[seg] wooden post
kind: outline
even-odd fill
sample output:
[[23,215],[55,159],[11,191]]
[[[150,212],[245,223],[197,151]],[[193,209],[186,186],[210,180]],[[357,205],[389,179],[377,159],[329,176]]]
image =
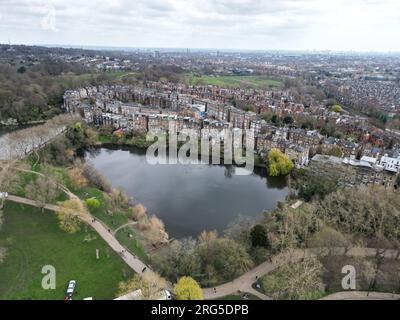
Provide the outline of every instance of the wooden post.
[[99,249],[96,249],[96,259],[99,260]]

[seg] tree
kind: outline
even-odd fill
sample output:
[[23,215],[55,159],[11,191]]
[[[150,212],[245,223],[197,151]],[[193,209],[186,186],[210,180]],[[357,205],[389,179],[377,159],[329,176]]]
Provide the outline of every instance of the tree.
[[203,295],[201,287],[199,285],[193,278],[185,276],[180,278],[175,286],[174,290],[177,300],[201,300],[203,299]]
[[293,248],[304,247],[315,231],[318,230],[319,222],[315,213],[315,208],[313,204],[303,204],[300,208],[294,209],[287,205],[283,205],[272,212],[271,217],[275,223],[271,222],[267,225],[272,229],[273,235],[271,235],[271,246],[276,250],[280,251]]
[[275,124],[279,124],[280,122],[280,120],[279,116],[278,116],[275,114],[273,114],[271,118],[271,122]]
[[147,215],[147,210],[145,206],[141,204],[136,204],[138,205],[133,206],[131,210],[132,210],[132,219],[136,221],[138,221],[146,217]]
[[26,72],[26,68],[23,66],[22,66],[18,68],[17,71],[18,73],[22,74]]
[[303,300],[319,298],[324,291],[325,286],[321,277],[322,276],[323,266],[313,255],[305,258],[299,262],[285,264],[272,274],[264,277],[260,281],[262,287],[266,293],[276,299]]
[[283,120],[284,123],[287,124],[293,124],[294,120],[291,116],[285,116]]
[[148,230],[146,236],[147,239],[155,246],[159,245],[160,244],[164,244],[168,242],[168,238],[169,238],[168,234],[165,230],[165,226],[163,222],[160,219],[153,215],[148,220]]
[[262,247],[266,248],[270,247],[269,239],[268,238],[267,231],[264,227],[264,226],[258,224],[252,228],[250,233],[252,245],[254,247]]
[[330,147],[327,151],[323,152],[327,155],[338,157],[342,157],[343,156],[343,152],[341,148],[339,146],[333,145],[334,146]]
[[85,135],[87,143],[92,146],[97,144],[98,140],[98,135],[96,130],[92,128],[89,127],[85,129]]
[[325,253],[329,254],[333,253],[336,248],[347,248],[351,243],[347,237],[339,231],[325,225],[322,229],[315,234],[310,241],[308,246],[311,248],[320,248],[321,253]]
[[164,278],[154,272],[147,272],[143,274],[137,274],[131,279],[125,282],[120,282],[119,285],[118,296],[124,295],[128,293],[132,292],[136,290],[141,290],[143,300],[156,300],[160,298],[160,293],[166,288],[167,284]]
[[198,277],[200,273],[201,262],[196,251],[196,241],[190,238],[183,238],[185,239],[171,241],[166,250],[161,251],[152,257],[152,262],[156,269],[164,276],[173,281],[177,281],[180,277],[189,275],[193,277]]
[[38,203],[42,209],[42,212],[47,203],[52,203],[56,198],[58,194],[57,189],[58,191],[57,185],[52,181],[48,178],[40,175],[38,175],[36,180],[31,180],[29,184],[27,185],[25,189],[27,196]]
[[[6,160],[8,161],[4,161],[0,162],[0,192],[3,192],[7,190],[11,187],[12,181],[14,179],[15,179],[14,171],[13,169],[17,161],[15,160]],[[0,200],[0,210],[3,208],[5,200],[6,199],[2,198]]]
[[400,198],[397,192],[392,191],[380,186],[359,187],[340,189],[326,196],[324,201],[318,201],[317,213],[319,218],[323,219],[325,223],[330,225],[348,234],[357,234],[376,238],[381,235],[390,240],[396,240],[400,238],[400,231],[398,227],[400,220]]
[[130,201],[128,196],[124,190],[119,188],[118,189],[114,189],[109,193],[108,193],[110,206],[116,210],[120,210],[121,208],[125,210],[128,210],[130,206]]
[[71,180],[71,182],[80,188],[87,186],[88,182],[86,178],[83,175],[82,168],[79,166],[75,166],[75,167],[69,170],[68,171],[68,175]]
[[85,202],[89,209],[95,210],[93,209],[98,209],[101,205],[100,201],[94,197],[91,198],[87,199],[86,198]]
[[328,179],[321,178],[321,177],[313,174],[312,171],[307,171],[304,178],[300,185],[298,195],[306,201],[309,202],[314,198],[318,198],[323,199],[324,197],[337,189],[340,177],[334,175]]
[[283,154],[279,149],[275,148],[271,149],[268,155],[268,172],[270,176],[276,176],[285,175],[289,174],[293,167],[293,163],[292,162],[287,155]]
[[71,199],[66,201],[59,203],[60,208],[58,212],[59,225],[61,229],[69,233],[74,233],[80,230],[80,221],[79,216],[87,214],[86,210],[82,203],[79,199]]
[[89,164],[86,164],[83,169],[83,173],[84,177],[88,180],[90,184],[99,189],[102,191],[109,193],[112,191],[112,187],[109,181],[96,170],[93,165]]
[[224,231],[224,236],[242,244],[246,246],[246,247],[250,247],[251,245],[250,231],[255,222],[253,217],[245,216],[240,214],[235,220],[229,223],[227,227]]
[[337,105],[333,105],[330,109],[331,111],[337,113],[341,113],[343,110],[341,106],[336,104]]
[[199,237],[199,241],[200,245],[203,245],[203,252],[204,256],[203,257],[205,261],[206,264],[210,264],[213,258],[214,246],[215,241],[218,239],[218,235],[216,231],[207,231],[203,230]]
[[[253,262],[250,256],[242,245],[230,239],[222,238],[218,238],[209,245],[205,242],[200,243],[197,250],[202,263],[202,269],[207,279],[213,279],[215,276],[217,281],[229,281],[241,275],[249,270],[253,266]],[[211,281],[209,284],[213,284]]]

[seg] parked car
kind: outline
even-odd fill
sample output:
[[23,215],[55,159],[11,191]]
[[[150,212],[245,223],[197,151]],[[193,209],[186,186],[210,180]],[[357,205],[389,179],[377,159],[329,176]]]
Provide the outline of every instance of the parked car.
[[66,290],[67,297],[71,298],[75,291],[76,285],[76,281],[74,280],[70,280],[68,284],[67,291]]
[[0,192],[0,199],[5,198],[3,199],[8,198],[8,192]]
[[167,300],[172,300],[173,298],[171,292],[167,290],[165,290],[165,295]]
[[171,292],[167,290],[162,290],[159,294],[159,299],[156,300],[173,300],[173,298]]

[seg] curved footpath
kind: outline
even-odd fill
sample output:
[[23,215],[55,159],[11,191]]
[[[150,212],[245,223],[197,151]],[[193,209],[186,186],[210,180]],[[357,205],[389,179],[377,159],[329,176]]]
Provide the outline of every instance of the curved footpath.
[[[296,249],[275,256],[272,260],[264,262],[241,276],[228,283],[212,288],[203,289],[203,293],[204,299],[217,299],[229,295],[247,292],[255,295],[261,299],[266,300],[270,300],[271,298],[259,292],[252,287],[252,284],[257,281],[260,277],[273,271],[286,263],[299,261],[309,255],[326,255],[328,252],[326,250],[316,249]],[[380,250],[373,248],[361,248],[355,247],[350,249],[340,248],[331,249],[329,253],[335,255],[343,255],[355,257],[374,257],[378,255],[383,258],[396,259],[399,257],[399,250]]]
[[354,291],[346,291],[344,292],[339,292],[332,294],[320,299],[321,300],[400,300],[400,294],[386,293],[380,292],[376,292]]
[[[241,293],[250,293],[258,297],[263,300],[270,300],[273,299],[263,294],[252,288],[252,284],[262,276],[271,272],[283,265],[287,263],[299,261],[309,255],[327,255],[328,251],[323,249],[295,249],[275,256],[270,260],[259,265],[232,281],[216,287],[203,289],[203,293],[204,299],[217,299],[229,295]],[[119,242],[115,237],[114,233],[105,225],[89,214],[83,216],[79,216],[81,220],[90,225],[106,242],[114,251],[118,253],[121,257],[135,272],[140,273],[146,267],[146,272],[151,272],[151,268],[149,267],[139,259],[128,251]],[[389,259],[398,259],[400,255],[400,251],[389,249],[385,250],[381,249],[354,247],[349,249],[341,248],[334,248],[330,249],[329,254],[350,256],[355,257],[373,257],[378,256]],[[370,292],[367,296],[367,292],[361,292],[352,291],[348,292],[340,292],[321,298],[325,300],[368,299],[400,299],[400,295],[395,295],[391,293],[386,293]],[[9,195],[7,200],[18,203],[38,207],[42,207],[36,201],[12,195]],[[59,211],[60,207],[56,205],[46,204],[44,208],[51,211]],[[77,197],[71,193],[71,196]]]
[[[149,267],[139,259],[128,251],[127,251],[125,247],[121,245],[112,232],[101,222],[89,214],[85,215],[86,216],[79,215],[80,219],[91,226],[106,242],[116,253],[118,253],[128,266],[130,266],[134,271],[138,273],[142,273],[142,270],[146,267],[146,271],[151,271],[150,267]],[[22,204],[28,205],[36,207],[42,207],[36,201],[12,195],[9,195],[7,200]],[[60,210],[59,206],[50,204],[46,204],[44,207],[45,209],[56,212]]]

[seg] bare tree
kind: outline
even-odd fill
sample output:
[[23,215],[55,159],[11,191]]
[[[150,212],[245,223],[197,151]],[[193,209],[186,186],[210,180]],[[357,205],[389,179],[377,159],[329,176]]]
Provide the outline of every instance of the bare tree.
[[32,180],[26,187],[25,191],[26,191],[28,197],[37,202],[41,207],[42,211],[47,203],[52,203],[56,199],[58,192],[58,188],[56,184],[48,178],[40,175],[38,175],[36,180]]
[[271,275],[262,279],[261,284],[265,291],[276,299],[312,299],[323,293],[325,286],[321,277],[323,269],[322,265],[316,257],[312,256],[308,256],[301,261],[296,263],[285,264]]
[[125,282],[121,282],[119,285],[119,289],[118,294],[120,296],[132,292],[136,290],[141,290],[142,296],[144,300],[155,300],[159,298],[162,290],[166,288],[166,283],[165,279],[161,277],[161,276],[154,272],[147,272],[141,275],[137,274],[131,279]]

